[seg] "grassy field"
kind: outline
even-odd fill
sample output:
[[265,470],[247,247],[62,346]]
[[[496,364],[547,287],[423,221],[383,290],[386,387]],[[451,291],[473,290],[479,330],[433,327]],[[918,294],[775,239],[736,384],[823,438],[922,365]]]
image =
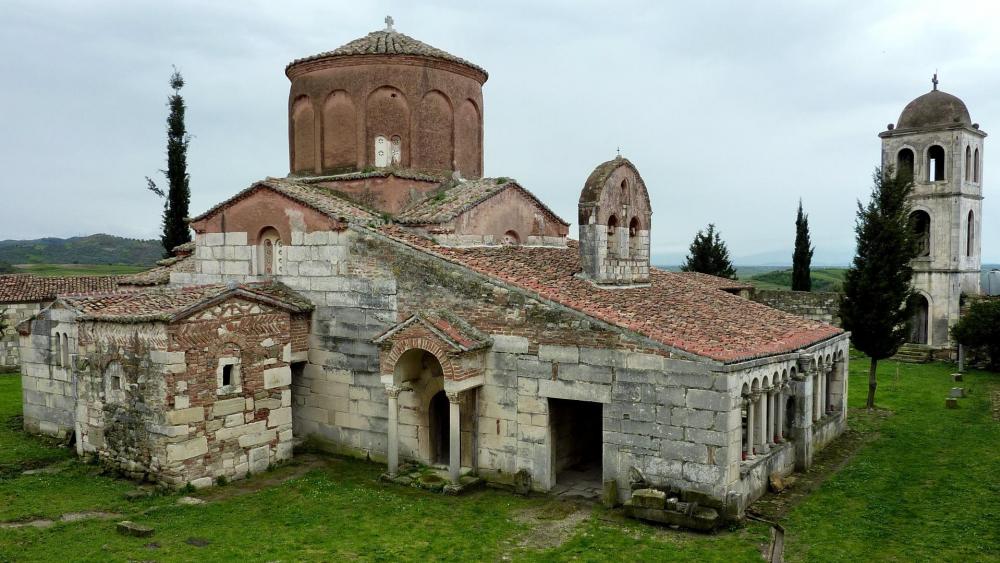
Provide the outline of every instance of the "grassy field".
[[[177,493],[133,501],[123,500],[134,484],[99,474],[97,468],[73,461],[66,450],[17,431],[19,378],[0,376],[0,462],[8,469],[0,477],[0,522],[48,517],[85,510],[117,513],[116,518],[59,522],[47,528],[0,529],[0,561],[82,560],[86,561],[153,560],[441,560],[590,561],[623,560],[758,561],[770,530],[759,522],[704,536],[626,521],[615,511],[541,497],[523,498],[492,489],[457,498],[377,482],[382,467],[358,461],[302,456],[295,462],[249,480],[196,493],[210,501],[202,506],[177,506]],[[933,560],[980,561],[1000,559],[1000,421],[991,418],[990,393],[1000,393],[1000,376],[971,372],[963,385],[972,392],[957,411],[943,409],[952,367],[941,363],[919,366],[883,362],[880,368],[879,411],[872,413],[857,410],[864,402],[866,362],[858,359],[850,366],[851,437],[865,444],[844,466],[784,515],[787,561]],[[153,539],[128,538],[114,532],[114,522],[126,518],[157,528]],[[24,476],[11,469],[53,462],[59,473]]]
[[[846,270],[842,268],[816,268],[809,271],[812,282],[812,291],[822,292],[839,291],[841,287]],[[755,274],[746,279],[756,287],[762,289],[778,289],[787,290],[791,288],[792,278],[792,269],[787,269]]]
[[25,273],[40,276],[96,276],[125,275],[145,271],[149,267],[138,266],[107,264],[22,264],[14,266],[15,273]]

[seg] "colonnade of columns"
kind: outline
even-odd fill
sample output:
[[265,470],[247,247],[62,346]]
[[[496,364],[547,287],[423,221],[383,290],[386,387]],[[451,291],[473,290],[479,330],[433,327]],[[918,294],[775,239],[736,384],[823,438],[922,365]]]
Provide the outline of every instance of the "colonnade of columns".
[[837,362],[817,368],[813,377],[813,421],[817,421],[827,414],[837,409],[839,405],[834,405],[832,399],[831,386],[834,382],[836,371],[841,368],[842,360],[838,360]]
[[[461,447],[460,420],[461,413],[460,402],[461,397],[459,392],[445,392],[449,403],[449,476],[452,482],[457,484],[460,478],[461,462]],[[388,473],[392,476],[397,475],[399,464],[399,444],[398,397],[403,388],[395,385],[385,385],[388,402],[388,423],[387,436],[388,440],[387,449]]]
[[767,453],[773,445],[781,443],[785,441],[786,400],[789,392],[789,386],[787,382],[782,384],[778,384],[743,396],[744,408],[747,414],[746,439],[743,447],[744,459]]

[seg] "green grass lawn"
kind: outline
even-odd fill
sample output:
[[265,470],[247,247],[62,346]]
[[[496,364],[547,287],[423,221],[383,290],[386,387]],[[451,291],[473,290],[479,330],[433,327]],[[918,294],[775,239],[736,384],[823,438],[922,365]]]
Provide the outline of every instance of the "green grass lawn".
[[[97,469],[68,459],[69,451],[24,435],[5,422],[19,413],[19,378],[0,375],[0,463],[15,464],[38,460],[53,460],[65,470],[54,475],[0,476],[0,522],[55,516],[71,511],[94,510],[122,513],[121,518],[60,523],[46,529],[0,529],[0,561],[249,560],[437,560],[594,561],[623,560],[758,561],[770,530],[759,522],[705,536],[624,520],[618,512],[540,497],[524,498],[491,489],[456,498],[377,482],[382,466],[352,460],[324,459],[306,464],[305,458],[256,478],[197,493],[212,498],[203,506],[176,506],[177,493],[128,502],[123,497],[135,484],[97,474]],[[944,410],[951,368],[943,364],[916,366],[884,362],[880,370],[879,406],[895,413],[875,417],[853,410],[851,424],[870,439],[861,452],[781,520],[786,529],[786,558],[790,561],[928,560],[979,561],[1000,559],[1000,422],[991,419],[988,392],[1000,388],[997,374],[970,373],[963,385],[972,391],[957,410]],[[864,402],[866,362],[857,360],[851,365],[850,404],[857,409]],[[119,536],[113,524],[124,517],[157,528],[154,538],[142,539]]]
[[26,273],[39,276],[102,276],[134,274],[149,269],[149,267],[128,265],[108,264],[20,264],[15,266],[16,273]]

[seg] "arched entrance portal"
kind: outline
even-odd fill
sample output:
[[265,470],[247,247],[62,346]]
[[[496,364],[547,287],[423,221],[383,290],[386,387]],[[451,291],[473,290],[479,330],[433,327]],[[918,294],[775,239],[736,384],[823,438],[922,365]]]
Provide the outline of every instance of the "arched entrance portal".
[[928,344],[929,303],[925,296],[918,294],[914,298],[912,324],[910,342],[917,344]]
[[437,392],[431,399],[428,407],[430,454],[430,461],[436,464],[449,464],[449,432],[450,428],[449,409],[449,403],[446,394],[443,390]]

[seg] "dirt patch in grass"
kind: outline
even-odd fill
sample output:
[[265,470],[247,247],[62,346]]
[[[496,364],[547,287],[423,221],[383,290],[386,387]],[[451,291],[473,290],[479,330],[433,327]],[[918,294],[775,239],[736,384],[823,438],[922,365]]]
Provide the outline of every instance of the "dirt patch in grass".
[[325,467],[338,461],[333,458],[319,456],[312,454],[304,454],[298,456],[292,461],[273,470],[255,476],[251,479],[244,479],[232,482],[224,486],[212,487],[204,493],[195,496],[209,502],[230,499],[257,492],[264,489],[270,488],[300,477],[315,469]]
[[749,510],[753,514],[772,521],[780,521],[789,511],[800,503],[812,492],[821,486],[824,482],[850,463],[863,447],[879,437],[878,429],[884,420],[894,414],[890,411],[877,409],[870,411],[863,409],[851,409],[848,418],[854,424],[839,437],[817,453],[809,470],[804,473],[794,473],[786,479],[786,489],[779,493],[769,492],[753,503]]
[[514,514],[515,521],[528,524],[529,530],[516,539],[517,547],[529,549],[546,549],[558,547],[573,537],[578,526],[590,517],[593,507],[588,503],[554,500],[542,506],[521,511]]

